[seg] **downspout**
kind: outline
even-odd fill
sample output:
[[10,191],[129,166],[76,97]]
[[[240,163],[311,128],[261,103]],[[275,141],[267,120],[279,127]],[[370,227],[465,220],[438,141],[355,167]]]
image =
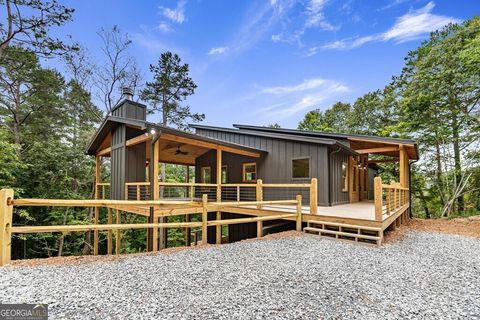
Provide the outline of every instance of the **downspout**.
[[328,192],[329,196],[328,197],[328,202],[329,206],[332,206],[332,181],[331,176],[332,178],[331,169],[332,155],[337,153],[340,152],[341,148],[342,147],[338,146],[338,149],[329,153],[328,166]]
[[[155,149],[154,147],[156,142],[159,140],[161,132],[156,132],[156,130],[151,141],[150,152],[149,176],[150,182],[150,195],[151,199],[149,200],[153,200],[154,190],[153,178],[154,172],[154,166],[153,168],[155,153]],[[148,232],[148,246],[147,250],[152,252],[153,248],[153,229],[149,227]],[[153,223],[154,221],[154,208],[151,206],[149,210],[149,214],[148,223]]]

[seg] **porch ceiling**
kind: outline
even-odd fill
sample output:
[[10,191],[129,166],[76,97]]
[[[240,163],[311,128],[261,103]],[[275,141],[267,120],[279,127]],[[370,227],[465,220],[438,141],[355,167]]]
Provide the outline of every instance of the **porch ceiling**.
[[399,157],[399,150],[402,145],[405,149],[409,159],[418,159],[417,151],[415,145],[404,144],[393,142],[386,142],[370,141],[365,139],[361,139],[349,138],[350,144],[350,148],[351,148],[361,154],[365,154],[369,153],[393,157]]

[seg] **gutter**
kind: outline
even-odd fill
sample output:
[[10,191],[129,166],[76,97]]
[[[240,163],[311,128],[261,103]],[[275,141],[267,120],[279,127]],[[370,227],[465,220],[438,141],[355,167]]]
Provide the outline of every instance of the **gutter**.
[[411,165],[419,161],[419,159],[409,162],[409,196],[409,201],[410,205],[409,216],[411,218],[413,218],[412,209],[412,198],[411,181]]

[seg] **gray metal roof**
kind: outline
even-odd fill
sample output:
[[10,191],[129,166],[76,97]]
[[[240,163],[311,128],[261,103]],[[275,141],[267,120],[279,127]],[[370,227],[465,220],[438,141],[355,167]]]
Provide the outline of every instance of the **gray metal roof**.
[[279,139],[295,141],[312,143],[317,144],[321,144],[333,146],[337,146],[354,155],[358,155],[358,153],[346,145],[339,142],[335,139],[327,138],[313,137],[308,137],[291,134],[280,133],[270,132],[265,132],[249,130],[241,130],[232,128],[228,128],[211,126],[191,124],[190,127],[200,129],[205,129],[226,132],[255,136],[268,137]]
[[311,131],[292,129],[280,128],[276,128],[257,126],[248,125],[234,124],[233,126],[241,130],[250,130],[267,132],[271,132],[284,133],[305,136],[310,136],[330,138],[337,139],[346,139],[351,138],[366,139],[374,141],[383,142],[389,142],[394,143],[415,145],[416,141],[411,139],[395,138],[374,136],[355,134],[351,134],[335,133],[315,131]]

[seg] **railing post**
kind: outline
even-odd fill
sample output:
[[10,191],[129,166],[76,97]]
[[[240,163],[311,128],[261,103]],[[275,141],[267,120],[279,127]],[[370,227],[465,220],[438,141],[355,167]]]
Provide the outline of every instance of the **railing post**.
[[261,238],[263,235],[263,222],[261,221],[257,221],[257,238]]
[[[107,232],[107,254],[110,255],[112,254],[112,240],[113,232],[110,228]],[[112,224],[112,215],[111,208],[107,207],[107,224]]]
[[9,199],[14,199],[14,191],[11,189],[2,189],[0,192],[0,241],[0,266],[2,266],[10,263],[11,259],[11,233],[10,229],[12,225],[13,207],[7,203]]
[[136,196],[137,200],[141,200],[141,198],[140,185],[138,184],[136,188],[137,198]]
[[193,201],[193,200],[195,192],[195,188],[193,184],[190,186],[190,201],[194,202]]
[[310,192],[310,214],[317,214],[318,212],[318,202],[317,198],[318,190],[318,182],[317,178],[313,178],[311,179]]
[[208,242],[207,228],[208,214],[207,206],[208,202],[208,196],[207,194],[203,194],[202,197],[202,244],[206,245]]
[[[116,251],[116,255],[119,255],[121,252],[121,230],[117,228],[115,237]],[[116,224],[121,224],[121,214],[118,208],[116,210]]]
[[297,195],[296,198],[297,203],[296,206],[296,215],[297,213],[296,220],[296,230],[298,231],[302,231],[302,197],[301,195]]
[[382,215],[383,216],[382,212],[383,208],[382,197],[383,199],[382,190],[382,182],[381,177],[375,177],[374,180],[374,196],[375,216],[375,220],[378,221],[382,221],[383,219]]
[[237,193],[237,202],[240,202],[240,186],[238,186],[236,187]]
[[[256,201],[263,201],[263,185],[262,187],[263,182],[262,179],[257,179],[256,190]],[[262,205],[260,204],[256,206],[258,207],[256,208],[261,209],[262,207]]]

